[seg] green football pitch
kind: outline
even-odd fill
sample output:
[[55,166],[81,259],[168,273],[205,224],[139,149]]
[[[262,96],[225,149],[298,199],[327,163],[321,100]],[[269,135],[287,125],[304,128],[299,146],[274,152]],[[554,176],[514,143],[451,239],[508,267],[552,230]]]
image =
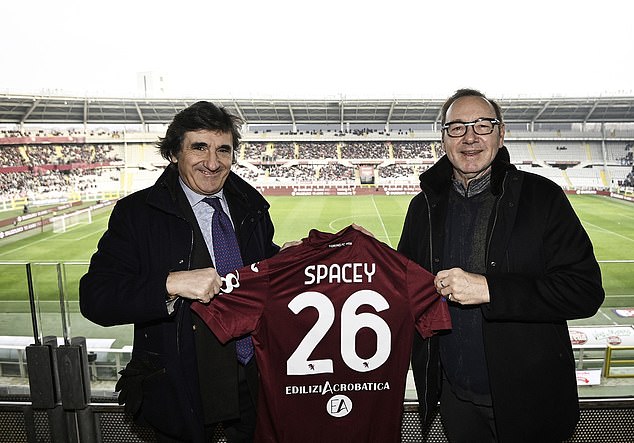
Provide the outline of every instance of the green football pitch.
[[[119,329],[93,326],[78,314],[78,280],[87,268],[87,263],[106,227],[109,210],[94,213],[92,223],[75,225],[64,233],[55,233],[50,229],[18,240],[6,239],[0,240],[0,310],[3,314],[3,321],[0,325],[0,335],[33,335],[26,275],[26,263],[31,263],[33,290],[38,301],[36,309],[43,334],[60,335],[60,291],[65,295],[64,307],[68,309],[73,335],[120,338],[123,344],[129,344],[130,331],[126,326]],[[364,195],[354,196],[267,197],[271,205],[271,212],[276,228],[275,242],[279,244],[305,237],[312,228],[334,233],[352,223],[364,226],[380,240],[395,248],[398,243],[403,221],[411,196]],[[596,256],[601,265],[606,299],[601,311],[591,319],[575,320],[576,325],[601,325],[634,324],[633,319],[618,317],[612,310],[616,307],[634,308],[634,204],[602,196],[588,195],[571,195],[570,199],[583,224],[593,241]],[[5,213],[2,218],[11,216]]]

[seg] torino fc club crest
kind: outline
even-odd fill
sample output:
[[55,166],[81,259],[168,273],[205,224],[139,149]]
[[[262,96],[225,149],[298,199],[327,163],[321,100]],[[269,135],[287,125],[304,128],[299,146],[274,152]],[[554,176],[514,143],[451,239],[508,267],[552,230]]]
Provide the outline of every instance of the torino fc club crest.
[[328,399],[326,407],[328,414],[336,418],[343,417],[350,413],[352,409],[352,402],[350,398],[344,395],[336,395]]

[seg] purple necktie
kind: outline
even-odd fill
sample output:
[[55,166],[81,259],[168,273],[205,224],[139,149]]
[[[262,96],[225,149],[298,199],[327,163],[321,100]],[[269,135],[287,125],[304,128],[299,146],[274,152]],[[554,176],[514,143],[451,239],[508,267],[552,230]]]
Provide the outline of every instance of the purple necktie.
[[[241,268],[243,264],[235,232],[229,218],[222,208],[219,197],[208,197],[203,199],[203,201],[213,207],[214,211],[212,216],[211,229],[216,271],[222,276],[237,269]],[[254,348],[250,336],[246,336],[236,341],[236,349],[238,361],[245,366],[253,356],[254,352]]]

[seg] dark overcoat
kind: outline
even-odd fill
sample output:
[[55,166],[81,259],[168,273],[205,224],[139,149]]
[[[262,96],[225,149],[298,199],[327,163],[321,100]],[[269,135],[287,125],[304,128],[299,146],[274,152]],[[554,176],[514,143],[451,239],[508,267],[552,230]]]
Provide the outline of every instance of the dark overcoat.
[[[171,314],[166,307],[166,278],[171,271],[196,269],[213,265],[194,215],[178,182],[178,170],[171,164],[152,187],[137,192],[118,201],[111,214],[107,228],[91,261],[88,272],[80,280],[80,309],[85,317],[102,326],[134,324],[134,338],[132,360],[122,384],[125,389],[127,408],[140,423],[148,424],[163,433],[181,439],[203,441],[205,422],[233,419],[239,417],[237,367],[234,341],[222,346],[209,331],[195,330],[189,300],[178,298]],[[279,249],[273,242],[274,228],[268,211],[269,205],[257,191],[231,171],[223,188],[227,200],[245,265],[274,256]],[[251,364],[247,376],[251,388],[257,392],[257,368]],[[201,342],[205,343],[203,355],[197,355],[196,342],[201,349]],[[209,369],[205,375],[197,372],[201,365]],[[202,340],[194,338],[194,334],[205,334]]]
[[[491,189],[496,198],[487,233],[486,254],[486,276],[491,301],[481,306],[485,356],[488,367],[493,407],[500,441],[562,441],[572,434],[579,417],[579,412],[574,359],[566,321],[595,315],[604,298],[600,270],[589,238],[562,189],[551,181],[538,175],[517,170],[510,162],[507,148],[501,147],[492,166]],[[448,194],[451,186],[452,166],[445,156],[420,176],[422,192],[413,198],[408,209],[398,250],[433,273],[445,269],[442,262]],[[440,363],[437,336],[426,340],[416,337],[412,357],[412,365],[423,421],[428,424],[438,403],[440,384]]]

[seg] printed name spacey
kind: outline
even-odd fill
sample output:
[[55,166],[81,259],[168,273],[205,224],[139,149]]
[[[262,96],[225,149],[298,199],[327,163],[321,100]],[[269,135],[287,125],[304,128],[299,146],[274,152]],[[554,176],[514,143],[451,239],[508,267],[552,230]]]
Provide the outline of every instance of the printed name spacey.
[[329,265],[321,264],[306,266],[304,272],[306,279],[304,282],[305,285],[319,284],[320,282],[335,283],[371,283],[374,275],[376,271],[376,267],[375,263],[345,263],[343,264],[333,264]]

